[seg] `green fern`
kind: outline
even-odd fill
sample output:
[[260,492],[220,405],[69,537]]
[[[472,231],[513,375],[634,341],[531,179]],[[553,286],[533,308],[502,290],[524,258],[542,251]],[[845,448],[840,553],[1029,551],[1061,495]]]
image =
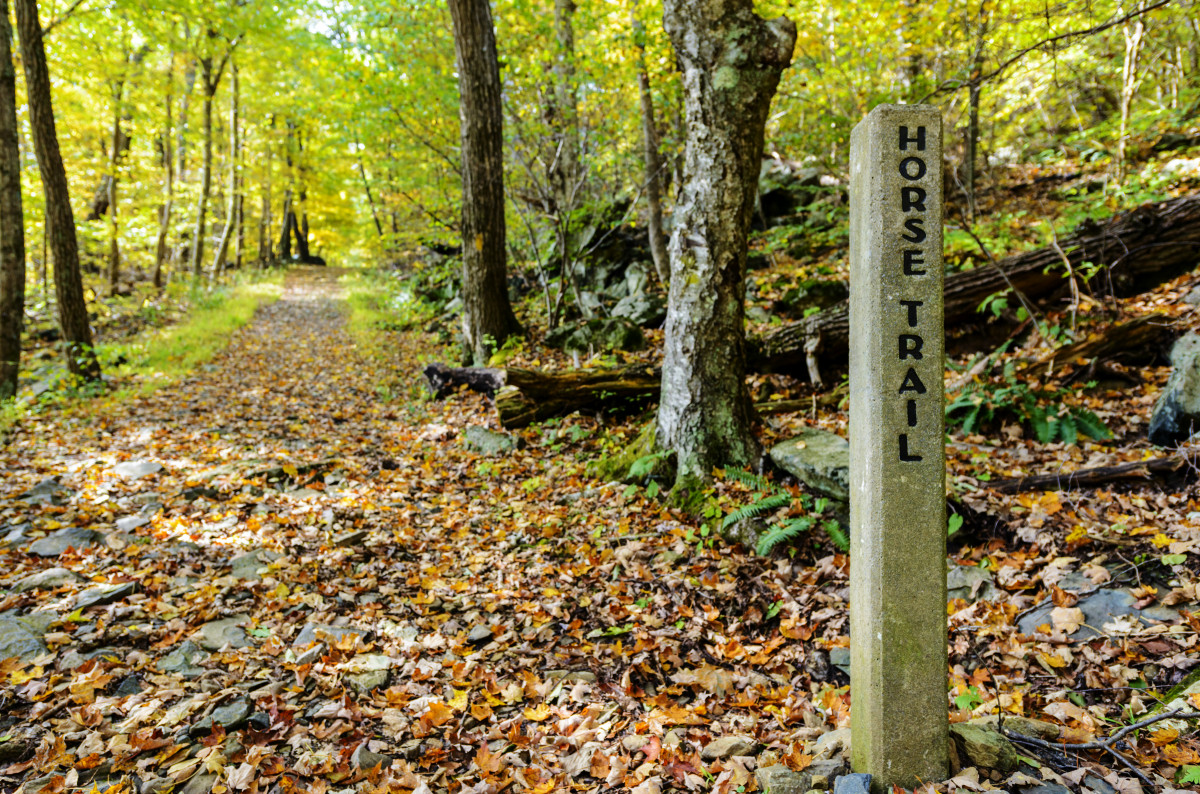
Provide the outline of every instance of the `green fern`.
[[822,522],[822,526],[826,533],[837,548],[844,553],[849,551],[850,547],[849,538],[837,520],[831,518]]
[[811,517],[806,516],[801,518],[794,518],[786,519],[770,526],[759,538],[756,548],[757,555],[768,556],[774,548],[781,543],[790,542],[794,540],[812,527],[814,522]]
[[776,493],[761,498],[730,513],[724,517],[721,526],[722,531],[739,522],[791,504],[792,498],[788,493]]
[[750,489],[763,492],[774,491],[778,489],[778,487],[769,482],[763,475],[743,470],[726,469],[724,473],[724,478],[732,482],[738,483]]

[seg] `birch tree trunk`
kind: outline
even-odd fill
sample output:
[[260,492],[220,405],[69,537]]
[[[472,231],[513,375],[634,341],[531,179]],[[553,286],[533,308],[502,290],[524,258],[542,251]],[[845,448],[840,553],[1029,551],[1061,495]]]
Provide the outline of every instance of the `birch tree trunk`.
[[95,356],[83,288],[74,218],[70,200],[68,182],[59,147],[51,97],[50,82],[36,0],[16,0],[15,8],[26,82],[31,130],[45,197],[46,231],[54,263],[54,276],[59,323],[69,370],[74,375],[88,381],[100,380],[100,366]]
[[13,397],[17,392],[23,322],[26,270],[15,83],[12,50],[12,32],[9,19],[8,0],[0,0],[0,401]]
[[[1125,43],[1120,100],[1120,124],[1116,158],[1116,179],[1119,185],[1123,180],[1126,170],[1126,148],[1128,133],[1128,123],[1133,99],[1140,81],[1139,63],[1145,34],[1145,15],[1141,14],[1134,19],[1124,23],[1123,30]],[[1146,0],[1138,0],[1134,10],[1140,11],[1144,10]],[[1119,4],[1118,11],[1124,12]]]
[[459,82],[463,199],[462,217],[463,253],[463,328],[467,351],[476,364],[485,364],[492,353],[489,348],[498,347],[521,330],[510,303],[507,292],[505,207],[504,199],[502,112],[498,58],[489,0],[448,0],[453,22]]
[[687,130],[683,192],[675,206],[675,223],[670,243],[671,277],[666,325],[661,399],[657,417],[656,447],[674,454],[677,488],[709,478],[713,467],[756,465],[762,452],[752,433],[752,407],[745,382],[744,293],[748,239],[770,103],[783,71],[790,63],[797,34],[793,22],[782,17],[767,22],[754,13],[752,0],[664,0],[664,23],[682,69]]

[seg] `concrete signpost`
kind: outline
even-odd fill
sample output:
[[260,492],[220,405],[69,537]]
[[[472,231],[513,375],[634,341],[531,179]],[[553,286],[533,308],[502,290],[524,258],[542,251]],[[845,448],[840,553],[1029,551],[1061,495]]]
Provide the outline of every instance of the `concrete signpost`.
[[851,265],[850,346],[851,692],[852,763],[854,771],[872,774],[872,791],[890,791],[893,784],[908,788],[945,779],[948,772],[945,461],[944,446],[943,200],[942,123],[937,107],[922,105],[879,105],[854,129],[851,144]]

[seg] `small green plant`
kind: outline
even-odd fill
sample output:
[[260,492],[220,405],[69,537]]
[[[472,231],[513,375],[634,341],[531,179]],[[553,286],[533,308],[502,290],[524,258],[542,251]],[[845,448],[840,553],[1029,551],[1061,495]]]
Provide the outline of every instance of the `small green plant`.
[[973,710],[983,703],[983,698],[977,686],[970,686],[968,690],[954,698],[955,706],[959,709]]
[[720,531],[725,532],[741,521],[769,514],[774,514],[767,522],[765,531],[759,536],[755,551],[761,556],[768,556],[777,545],[792,542],[819,525],[839,550],[848,551],[850,541],[835,518],[820,518],[829,505],[829,500],[821,496],[815,500],[808,494],[795,495],[760,475],[736,471],[728,471],[725,476],[755,490],[751,501],[725,515],[720,524]]
[[1009,361],[1005,366],[1001,380],[969,384],[946,407],[947,424],[961,426],[963,432],[968,434],[1006,418],[1010,418],[1032,428],[1035,436],[1041,443],[1050,443],[1058,439],[1068,444],[1075,444],[1079,434],[1083,433],[1095,439],[1108,439],[1112,434],[1101,419],[1088,409],[1067,404],[1064,400],[1070,392],[1050,387],[1036,389],[1015,375],[1015,362]]

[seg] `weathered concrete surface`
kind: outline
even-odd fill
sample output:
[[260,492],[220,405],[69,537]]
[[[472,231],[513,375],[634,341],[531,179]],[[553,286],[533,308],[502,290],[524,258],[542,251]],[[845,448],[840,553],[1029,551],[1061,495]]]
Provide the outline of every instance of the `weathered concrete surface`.
[[875,108],[853,131],[851,162],[850,442],[852,731],[853,771],[871,774],[873,792],[940,781],[948,774],[945,466],[943,404],[942,126],[938,110],[930,106],[883,105]]

